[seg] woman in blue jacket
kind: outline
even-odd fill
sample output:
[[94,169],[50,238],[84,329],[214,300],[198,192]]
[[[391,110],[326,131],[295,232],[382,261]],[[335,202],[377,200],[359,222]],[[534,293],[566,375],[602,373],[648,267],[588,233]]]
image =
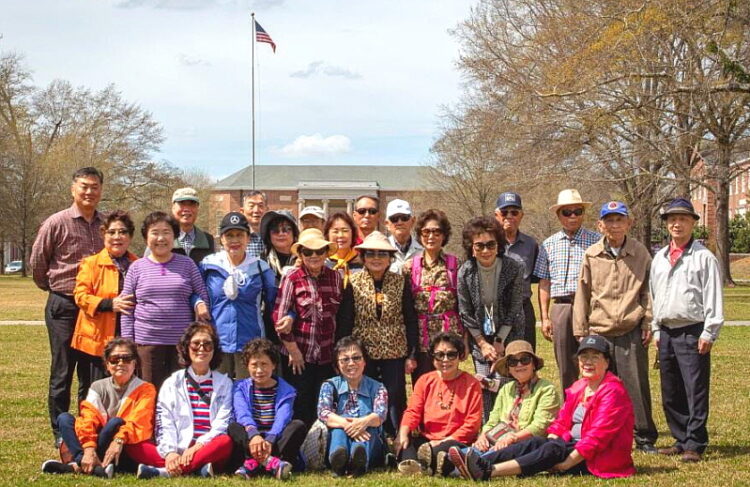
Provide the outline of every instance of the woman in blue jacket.
[[[264,337],[266,327],[263,319],[269,319],[277,291],[274,274],[266,262],[250,256],[246,251],[250,233],[250,228],[244,215],[237,212],[231,212],[224,216],[220,227],[222,250],[204,258],[199,267],[205,282],[210,302],[210,312],[219,336],[221,347],[224,353],[219,371],[233,378],[248,378],[247,368],[243,363],[241,351],[245,344],[255,338]],[[268,311],[264,313],[262,303]]]
[[268,339],[258,338],[247,343],[242,353],[246,369],[250,377],[236,382],[234,388],[233,408],[236,421],[228,426],[228,432],[234,443],[231,466],[240,476],[249,477],[266,472],[280,479],[288,478],[292,468],[298,457],[299,450],[308,431],[301,420],[292,420],[296,390],[284,380],[273,374],[280,358],[275,346]]

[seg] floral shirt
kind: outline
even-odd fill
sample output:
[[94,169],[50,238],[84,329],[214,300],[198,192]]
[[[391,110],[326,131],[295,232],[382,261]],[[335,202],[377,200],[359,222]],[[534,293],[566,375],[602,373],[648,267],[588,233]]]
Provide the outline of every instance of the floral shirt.
[[[333,399],[334,388],[331,382],[327,381],[321,385],[318,408],[318,415],[320,420],[325,423],[330,415],[336,412],[336,406]],[[348,394],[339,396],[338,401],[346,400],[344,407],[340,416],[347,417],[357,418],[361,417],[358,401],[358,395],[356,390],[349,390]],[[385,421],[388,410],[388,396],[386,388],[381,383],[373,403],[373,412],[379,416],[381,423]]]

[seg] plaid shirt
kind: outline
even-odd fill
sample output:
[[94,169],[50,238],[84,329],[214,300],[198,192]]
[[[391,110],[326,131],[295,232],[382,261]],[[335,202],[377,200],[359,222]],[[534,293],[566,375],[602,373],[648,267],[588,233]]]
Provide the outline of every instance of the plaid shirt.
[[[278,337],[283,341],[296,341],[306,363],[324,365],[332,362],[332,353],[336,324],[336,317],[342,297],[342,278],[340,273],[324,266],[317,278],[311,276],[303,266],[295,269],[282,278],[273,313],[273,322],[277,321],[291,310],[297,315],[290,334],[283,334]],[[282,353],[288,356],[288,351],[282,346]]]
[[587,248],[597,242],[602,237],[599,233],[581,228],[571,238],[563,231],[558,232],[549,237],[540,245],[539,252],[534,271],[534,275],[541,279],[551,280],[551,298],[558,298],[570,296],[576,294],[578,278],[584,254]]
[[256,232],[251,232],[249,242],[246,249],[247,254],[253,257],[260,258],[265,251],[265,247],[261,237],[260,233]]
[[177,240],[184,250],[186,256],[190,256],[190,253],[194,247],[193,243],[195,239],[195,230],[194,228],[187,232],[180,231],[180,234]]
[[83,258],[100,252],[103,247],[103,239],[100,229],[104,219],[103,215],[96,211],[90,223],[85,220],[77,206],[74,203],[71,207],[51,215],[42,225],[39,230],[29,259],[35,284],[44,291],[51,291],[68,295],[72,295],[75,284],[79,263]]

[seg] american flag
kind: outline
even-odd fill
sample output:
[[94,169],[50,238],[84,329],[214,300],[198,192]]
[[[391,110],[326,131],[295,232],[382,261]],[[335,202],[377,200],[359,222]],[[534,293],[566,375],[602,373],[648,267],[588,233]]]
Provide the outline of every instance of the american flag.
[[275,53],[276,45],[270,36],[261,26],[257,21],[255,21],[256,39],[257,42],[261,42],[270,44],[274,53]]

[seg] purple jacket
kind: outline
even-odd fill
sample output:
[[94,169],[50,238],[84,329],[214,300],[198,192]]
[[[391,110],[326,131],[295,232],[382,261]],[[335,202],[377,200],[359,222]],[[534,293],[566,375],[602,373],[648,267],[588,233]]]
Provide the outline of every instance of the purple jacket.
[[[265,435],[265,439],[273,444],[277,437],[292,420],[293,412],[293,406],[297,393],[295,389],[282,378],[274,376],[278,384],[275,402],[275,416],[273,425],[270,431]],[[253,416],[253,398],[252,394],[253,382],[252,377],[235,382],[233,395],[234,399],[233,408],[236,421],[246,429],[249,439],[260,434]]]

